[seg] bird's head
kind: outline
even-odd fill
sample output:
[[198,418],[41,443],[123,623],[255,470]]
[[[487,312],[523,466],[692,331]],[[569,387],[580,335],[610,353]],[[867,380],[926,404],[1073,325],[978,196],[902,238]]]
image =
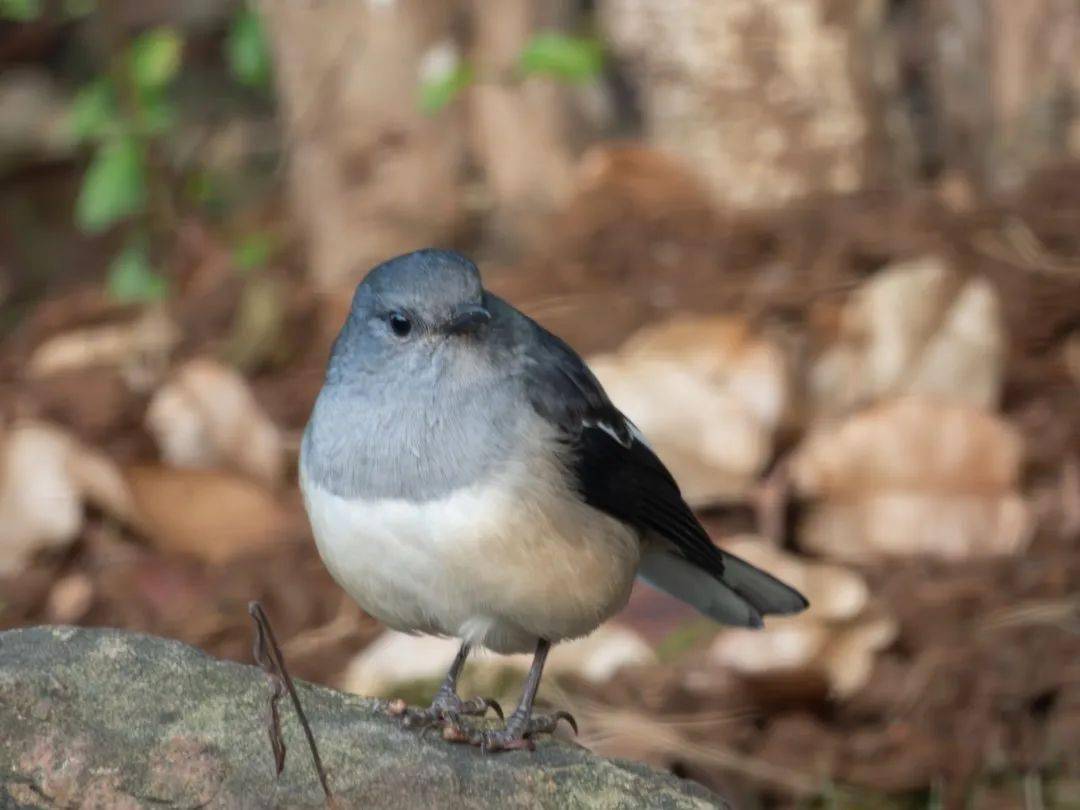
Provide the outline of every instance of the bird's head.
[[452,251],[425,249],[391,259],[373,268],[357,287],[346,322],[335,344],[328,374],[328,382],[361,369],[371,372],[394,371],[399,374],[413,371],[440,358],[467,353],[484,339],[491,314],[484,304],[484,292],[477,267],[464,256]]

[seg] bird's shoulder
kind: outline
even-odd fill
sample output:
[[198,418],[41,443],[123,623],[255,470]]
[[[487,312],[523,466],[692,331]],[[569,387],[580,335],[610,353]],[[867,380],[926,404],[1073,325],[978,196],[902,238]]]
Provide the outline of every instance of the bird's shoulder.
[[508,347],[508,369],[521,386],[532,407],[564,436],[574,437],[591,428],[604,432],[622,446],[628,447],[641,438],[635,427],[610,401],[602,386],[585,362],[570,345],[506,302],[489,294],[490,301],[486,302],[502,335],[502,343]]
[[510,305],[492,296],[489,306],[504,334],[504,341],[513,348],[512,368],[531,407],[553,428],[569,449],[569,469],[573,484],[586,503],[634,527],[666,539],[684,557],[718,576],[724,568],[722,557],[682,497],[678,484],[635,425],[611,402],[598,379],[571,346]]

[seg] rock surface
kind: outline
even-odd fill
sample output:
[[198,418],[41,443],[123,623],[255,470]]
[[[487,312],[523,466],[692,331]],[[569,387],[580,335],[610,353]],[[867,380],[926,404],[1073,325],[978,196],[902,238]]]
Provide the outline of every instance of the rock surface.
[[[178,642],[118,631],[50,627],[0,632],[0,807],[316,807],[325,805],[298,723],[285,698],[280,705],[288,755],[283,773],[275,782],[273,759],[266,730],[268,684],[258,668],[215,660]],[[727,805],[699,786],[633,763],[601,759],[578,747],[557,741],[543,740],[536,751],[484,756],[476,749],[403,730],[385,712],[385,704],[298,682],[300,697],[310,721],[340,807],[422,808],[713,808]]]

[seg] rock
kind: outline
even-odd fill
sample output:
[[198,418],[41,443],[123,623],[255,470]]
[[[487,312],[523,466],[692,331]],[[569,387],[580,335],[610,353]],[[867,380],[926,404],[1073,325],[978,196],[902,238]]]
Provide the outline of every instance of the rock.
[[866,561],[884,556],[927,554],[953,560],[976,556],[1017,553],[1026,548],[1033,531],[1033,511],[1018,489],[1024,446],[1020,433],[1004,419],[971,406],[907,396],[864,410],[836,424],[824,424],[811,431],[794,453],[790,468],[795,494],[811,503],[797,539],[801,547],[837,560]]
[[[324,807],[324,801],[299,726],[286,698],[281,704],[287,761],[277,781],[266,726],[268,686],[264,675],[254,667],[216,661],[178,642],[118,631],[57,627],[23,629],[0,634],[0,805],[25,807],[86,806],[131,807]],[[602,759],[575,745],[542,739],[536,751],[484,756],[477,749],[406,730],[386,714],[386,703],[354,697],[306,683],[296,683],[340,807],[385,808],[567,808],[726,808],[726,803],[699,786],[633,763]]]
[[959,281],[941,258],[929,256],[889,266],[857,290],[840,313],[839,333],[811,369],[809,383],[815,412],[820,415],[836,415],[898,394],[920,394],[992,408],[997,406],[1003,382],[1006,341],[997,293],[986,279]]
[[745,319],[722,317],[684,317],[642,329],[628,340],[616,354],[590,358],[590,365],[614,402],[636,424],[675,477],[689,503],[696,505],[742,499],[753,485],[772,453],[773,437],[788,404],[787,370],[781,349],[753,332]]

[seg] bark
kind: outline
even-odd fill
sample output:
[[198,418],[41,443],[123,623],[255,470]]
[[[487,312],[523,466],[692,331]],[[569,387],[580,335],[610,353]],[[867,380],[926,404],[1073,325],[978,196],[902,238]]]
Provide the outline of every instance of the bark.
[[930,91],[931,125],[922,127],[935,137],[924,148],[943,169],[962,172],[977,186],[993,193],[1018,187],[1032,170],[1072,152],[1080,153],[1076,130],[1080,122],[1080,4],[1072,0],[944,0],[934,4],[923,4],[917,30],[921,47],[912,42],[908,48],[919,48]]
[[1041,165],[1080,154],[1080,2],[1066,0],[600,0],[601,18],[614,50],[640,93],[648,136],[702,172],[719,201],[737,206],[771,207],[820,192],[845,192],[867,187],[913,184],[944,175],[961,175],[975,187],[991,193],[1012,189]]
[[604,0],[601,4],[601,21],[618,57],[638,88],[647,132],[657,145],[683,158],[704,176],[719,200],[737,207],[770,207],[820,191],[848,192],[865,185],[870,129],[853,66],[853,33],[859,13],[869,5],[862,0],[834,9],[824,0]]
[[462,222],[460,180],[465,161],[465,141],[459,106],[453,105],[435,115],[422,114],[417,103],[423,62],[438,47],[454,47],[451,35],[457,4],[407,0],[360,2],[351,0],[261,0],[274,49],[277,80],[290,156],[290,181],[295,207],[308,241],[312,277],[321,288],[330,292],[351,286],[372,265],[398,253],[426,245],[448,243]]
[[495,11],[489,0],[473,0],[473,55],[481,79],[470,95],[470,126],[475,158],[483,173],[492,208],[492,234],[501,241],[526,240],[541,217],[559,205],[568,194],[574,161],[568,143],[569,108],[568,89],[548,77],[518,81],[515,75],[520,54],[536,31],[564,27],[571,13],[569,0],[502,0]]

